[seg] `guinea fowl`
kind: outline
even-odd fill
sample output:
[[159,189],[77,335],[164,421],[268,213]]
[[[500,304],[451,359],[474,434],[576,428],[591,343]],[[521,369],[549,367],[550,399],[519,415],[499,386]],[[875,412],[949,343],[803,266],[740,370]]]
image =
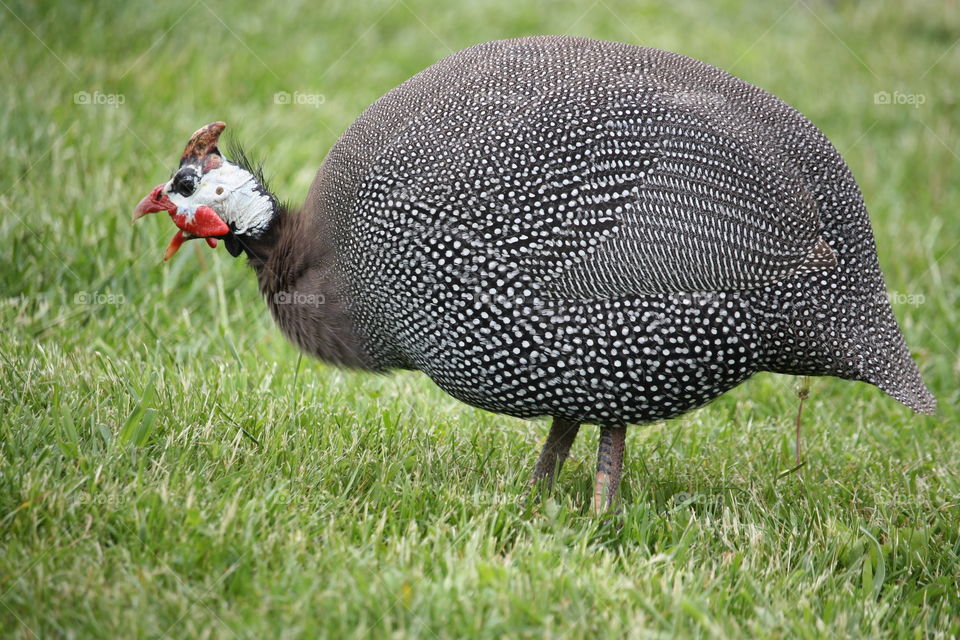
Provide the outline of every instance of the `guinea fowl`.
[[553,424],[534,471],[533,481],[551,484],[583,422],[600,426],[600,439],[593,505],[598,511],[610,507],[620,482],[626,426],[670,418],[707,403],[759,371],[839,377],[871,383],[915,411],[932,413],[936,405],[907,349],[889,304],[864,201],[846,164],[824,135],[806,118],[776,97],[703,62],[655,49],[572,37],[533,37],[480,44],[447,57],[387,93],[364,112],[329,151],[300,210],[290,210],[268,191],[261,174],[241,155],[230,163],[217,146],[224,123],[209,124],[191,137],[175,175],[140,202],[133,216],[167,210],[179,229],[166,253],[167,259],[189,238],[221,239],[232,256],[246,255],[278,327],[300,350],[332,364],[383,372],[395,369],[421,370],[446,392],[475,407],[519,417],[552,416]]

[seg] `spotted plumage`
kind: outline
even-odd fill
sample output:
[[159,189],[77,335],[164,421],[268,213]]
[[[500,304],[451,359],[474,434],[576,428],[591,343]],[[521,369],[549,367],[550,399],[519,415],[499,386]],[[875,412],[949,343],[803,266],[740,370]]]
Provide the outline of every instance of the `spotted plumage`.
[[[650,48],[569,37],[537,37],[480,44],[442,60],[386,94],[362,114],[330,151],[299,213],[276,207],[265,233],[226,237],[247,251],[278,325],[300,347],[332,362],[382,371],[399,368],[420,370],[455,398],[490,411],[524,417],[552,416],[556,423],[536,476],[561,463],[580,422],[604,427],[607,499],[616,491],[623,448],[621,426],[674,417],[711,400],[760,371],[833,376],[870,382],[917,411],[932,412],[935,404],[910,357],[888,303],[865,205],[847,166],[823,134],[801,114],[772,95],[699,61]],[[323,293],[323,305],[288,304],[277,295]]]
[[653,49],[572,38],[535,38],[482,44],[445,59],[381,98],[350,128],[330,154],[316,186],[330,197],[318,209],[332,217],[337,252],[356,318],[371,354],[382,366],[420,368],[453,396],[485,409],[522,416],[558,415],[587,422],[638,423],[674,416],[710,400],[761,369],[867,379],[919,411],[932,409],[932,400],[917,376],[888,306],[862,199],[845,164],[824,136],[803,116],[771,95],[701,62]]

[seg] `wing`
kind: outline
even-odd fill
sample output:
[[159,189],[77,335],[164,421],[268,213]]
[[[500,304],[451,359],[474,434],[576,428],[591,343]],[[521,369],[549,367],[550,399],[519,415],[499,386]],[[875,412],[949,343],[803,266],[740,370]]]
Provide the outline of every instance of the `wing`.
[[768,142],[762,126],[727,112],[719,95],[667,94],[662,92],[646,98],[642,105],[616,104],[580,119],[594,126],[572,128],[582,133],[564,144],[564,153],[578,163],[554,163],[538,205],[544,215],[538,219],[545,231],[515,245],[510,258],[544,293],[569,298],[668,292],[735,290],[760,287],[805,270],[828,268],[836,264],[835,255],[822,239],[817,202],[783,155]]

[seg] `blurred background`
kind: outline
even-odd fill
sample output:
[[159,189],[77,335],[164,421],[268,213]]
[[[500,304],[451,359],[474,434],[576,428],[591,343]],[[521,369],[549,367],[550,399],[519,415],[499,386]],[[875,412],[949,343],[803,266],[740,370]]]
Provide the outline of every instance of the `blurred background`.
[[[200,632],[214,610],[232,630],[270,609],[269,594],[310,592],[298,580],[251,588],[257,570],[235,559],[264,557],[265,569],[290,577],[289,553],[308,565],[312,556],[299,542],[262,547],[256,530],[232,529],[236,494],[251,502],[283,472],[328,507],[296,516],[344,540],[339,564],[315,571],[333,584],[368,552],[387,565],[408,567],[400,557],[350,542],[370,516],[357,504],[335,508],[347,477],[374,514],[392,509],[396,536],[454,498],[439,492],[454,458],[465,462],[459,482],[516,493],[544,426],[480,413],[450,400],[415,373],[383,378],[338,372],[299,358],[274,327],[246,265],[192,242],[167,265],[159,260],[174,228],[163,216],[129,224],[133,205],[171,173],[191,132],[219,119],[253,156],[261,158],[276,195],[299,204],[328,149],[367,105],[405,79],[455,50],[483,41],[535,34],[571,34],[662,48],[704,60],[779,96],[819,125],[847,160],[865,195],[894,311],[941,409],[938,417],[918,417],[867,385],[818,379],[808,411],[810,479],[844,477],[846,487],[865,487],[870,504],[890,504],[886,490],[917,503],[942,495],[955,545],[957,474],[948,472],[960,452],[955,426],[960,372],[960,140],[960,3],[952,0],[887,1],[653,2],[626,0],[440,2],[435,0],[264,3],[245,0],[38,2],[2,0],[0,4],[0,322],[0,458],[0,545],[7,549],[0,572],[0,617],[26,638],[33,627],[54,632],[111,619],[117,630],[133,625]],[[661,505],[700,487],[772,476],[792,460],[793,378],[763,374],[698,413],[644,432],[658,472],[633,458],[626,501]],[[416,629],[417,617],[400,607],[387,622],[361,605],[342,604],[367,629]],[[357,587],[371,598],[417,603],[420,596],[399,581]],[[371,430],[360,445],[352,436],[383,422],[404,427],[414,447]],[[567,495],[585,494],[593,443],[577,443],[584,466]],[[490,514],[489,535],[523,539],[526,524],[505,524]],[[243,458],[267,441],[295,453],[293,459]],[[116,500],[80,508],[70,494],[85,487]],[[32,602],[72,603],[52,627],[43,626],[49,610]],[[303,523],[283,528],[271,510],[269,529],[296,542]],[[856,536],[866,510],[835,513]],[[179,528],[207,531],[212,544],[177,537]],[[956,568],[934,564],[937,578],[955,586]],[[838,488],[824,503],[845,504],[856,491]],[[445,612],[421,619],[426,629],[443,629]],[[480,501],[464,522],[501,508]],[[488,575],[506,593],[516,573]],[[450,584],[432,574],[433,597],[441,598]],[[223,601],[193,610],[197,592]],[[196,591],[179,600],[166,594],[182,583]],[[878,612],[876,619],[906,623],[917,619]],[[177,581],[156,577],[163,566],[174,566]],[[646,473],[654,473],[653,489],[642,489]],[[721,557],[711,550],[692,564]],[[778,595],[790,606],[791,586]],[[117,439],[134,450],[114,451]]]

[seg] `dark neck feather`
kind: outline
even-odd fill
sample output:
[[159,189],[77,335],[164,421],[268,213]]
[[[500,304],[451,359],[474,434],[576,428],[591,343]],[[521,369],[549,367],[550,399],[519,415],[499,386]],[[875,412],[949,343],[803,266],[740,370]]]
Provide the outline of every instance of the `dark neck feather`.
[[230,252],[236,257],[241,252],[245,254],[248,260],[248,264],[254,268],[259,274],[271,256],[280,239],[281,233],[291,215],[296,215],[296,211],[292,214],[288,212],[288,207],[278,202],[274,209],[272,221],[266,229],[260,236],[255,238],[248,236],[236,236],[233,240],[238,250]]
[[338,271],[333,248],[323,224],[305,212],[288,210],[285,205],[278,205],[273,222],[259,238],[239,238],[239,244],[257,275],[260,289],[275,320],[284,335],[303,351],[326,362],[341,366],[373,370],[377,368],[363,350],[343,295],[343,283]]

